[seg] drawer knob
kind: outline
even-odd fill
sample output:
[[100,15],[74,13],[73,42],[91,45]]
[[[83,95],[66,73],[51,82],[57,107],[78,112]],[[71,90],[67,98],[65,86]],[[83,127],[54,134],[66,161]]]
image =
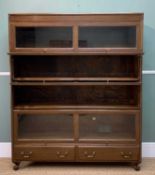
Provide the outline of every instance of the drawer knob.
[[23,157],[24,158],[28,159],[29,158],[31,157],[32,153],[32,151],[28,152],[21,151],[20,153]]
[[126,152],[122,152],[120,153],[123,158],[126,159],[130,159],[132,156],[132,152],[124,153]]
[[47,49],[45,48],[44,47],[43,52],[47,52]]
[[30,151],[29,154],[30,156],[32,153],[32,151]]
[[23,151],[21,151],[20,154],[23,155],[26,153]]
[[84,155],[88,158],[94,158],[96,156],[96,152],[94,151],[90,154],[86,151],[85,150]]
[[64,158],[68,156],[68,152],[66,151],[63,153],[62,153],[59,151],[57,151],[57,156],[60,158]]
[[25,155],[22,157],[26,158],[30,158],[30,155]]

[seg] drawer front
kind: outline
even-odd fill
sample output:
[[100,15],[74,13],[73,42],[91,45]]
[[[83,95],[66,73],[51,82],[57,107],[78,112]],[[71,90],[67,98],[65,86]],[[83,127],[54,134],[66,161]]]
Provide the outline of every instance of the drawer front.
[[13,153],[13,160],[31,161],[73,161],[75,157],[74,151],[74,147],[15,147]]
[[135,161],[139,160],[139,158],[140,152],[138,147],[79,147],[77,153],[77,159],[80,161],[114,161],[127,161],[125,162],[131,161]]

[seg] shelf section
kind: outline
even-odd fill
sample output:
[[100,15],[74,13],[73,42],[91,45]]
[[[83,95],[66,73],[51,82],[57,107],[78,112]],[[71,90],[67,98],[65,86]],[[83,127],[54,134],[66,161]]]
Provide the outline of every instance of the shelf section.
[[44,86],[28,85],[29,86],[23,85],[13,86],[12,92],[13,92],[14,99],[13,103],[14,107],[19,106],[52,106],[58,107],[61,106],[91,106],[101,106],[106,107],[110,106],[111,108],[122,107],[139,107],[140,90],[140,86],[136,85],[94,85],[90,84],[90,85],[77,86],[67,85],[68,86],[62,85],[61,86],[55,85],[56,86],[50,85],[47,86],[43,85]]
[[134,56],[87,56],[89,55],[73,56],[70,55],[66,56],[26,56],[12,56],[12,65],[14,68],[12,73],[13,75],[13,80],[18,81],[77,81],[116,81],[136,81],[140,79],[140,73],[138,67],[141,67],[141,58]]

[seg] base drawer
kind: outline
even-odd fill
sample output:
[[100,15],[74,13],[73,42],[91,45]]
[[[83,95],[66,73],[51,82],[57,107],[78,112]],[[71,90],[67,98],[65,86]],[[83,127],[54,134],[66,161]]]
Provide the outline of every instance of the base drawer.
[[74,151],[74,147],[15,147],[13,151],[13,160],[28,161],[74,161],[75,156]]
[[81,146],[83,147],[79,147],[77,153],[77,159],[80,161],[105,161],[103,162],[110,161],[108,162],[117,161],[119,162],[124,161],[128,162],[131,161],[136,161],[140,159],[140,151],[138,147],[105,147],[101,146],[93,147]]

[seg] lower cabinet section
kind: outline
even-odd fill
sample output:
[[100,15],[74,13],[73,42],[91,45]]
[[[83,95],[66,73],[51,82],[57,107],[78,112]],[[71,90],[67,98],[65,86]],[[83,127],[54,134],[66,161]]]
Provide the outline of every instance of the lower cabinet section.
[[52,146],[43,147],[39,146],[35,146],[31,147],[31,146],[27,147],[23,146],[15,146],[13,150],[13,160],[14,162],[19,161],[50,161],[61,162],[66,161],[87,162],[108,162],[106,161],[113,162],[133,162],[131,161],[137,162],[135,161],[140,162],[140,150],[138,146],[126,146],[128,147],[122,146],[104,146],[77,146],[79,147],[69,146],[58,147],[56,146],[52,147]]
[[94,144],[101,143],[114,143],[119,145],[120,143],[126,145],[131,143],[135,145],[139,143],[140,131],[140,119],[141,115],[139,110],[80,110],[82,111],[74,110],[65,110],[67,111],[59,110],[15,110],[13,114],[13,121],[14,123],[13,128],[14,142],[19,145],[26,142],[29,143],[37,143],[41,141],[51,143],[55,143],[59,142],[66,143],[72,142],[73,143],[88,143],[96,143]]

